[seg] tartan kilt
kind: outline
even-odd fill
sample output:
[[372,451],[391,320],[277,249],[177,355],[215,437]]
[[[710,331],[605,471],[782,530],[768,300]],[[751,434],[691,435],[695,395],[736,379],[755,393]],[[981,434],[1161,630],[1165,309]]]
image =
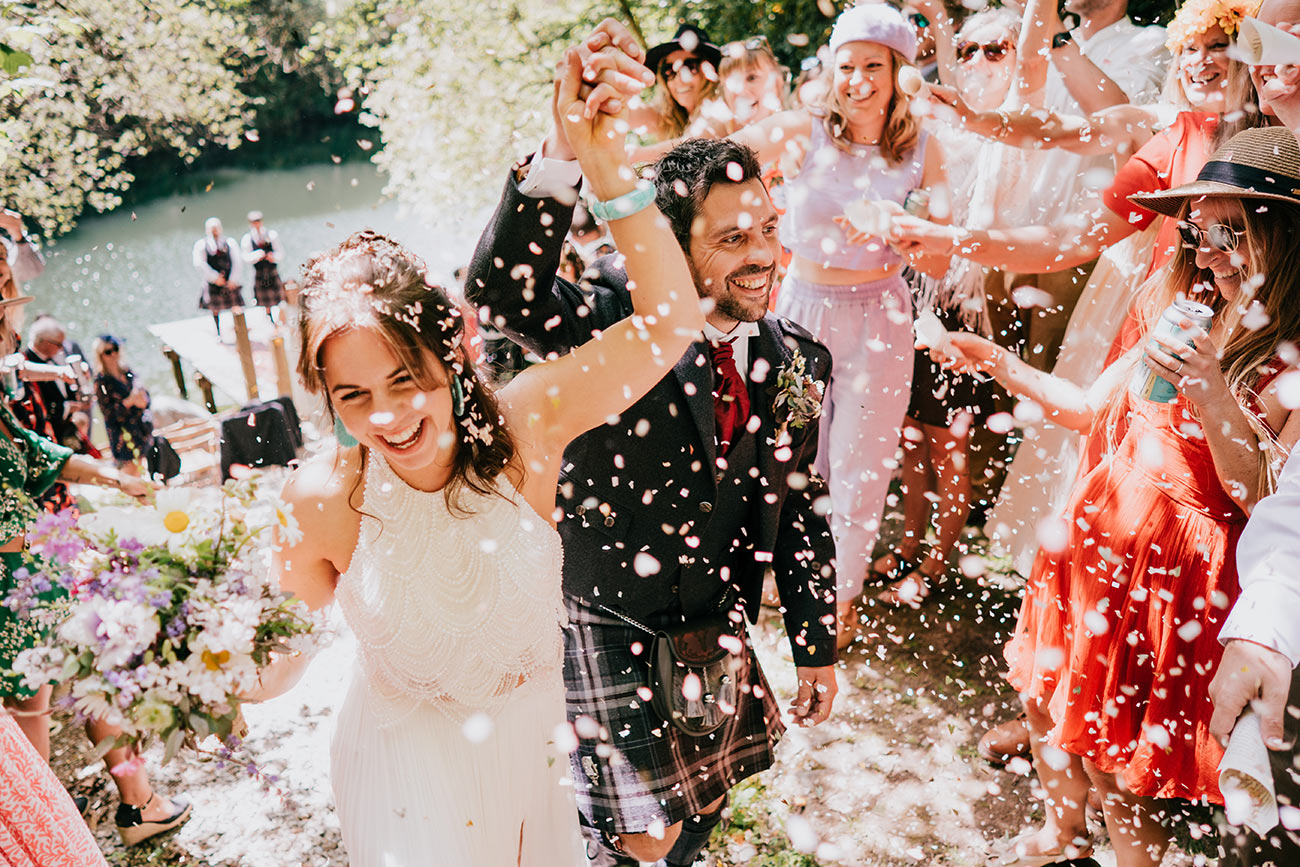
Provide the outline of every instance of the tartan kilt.
[[635,642],[648,647],[652,636],[603,612],[584,607],[566,596],[565,601],[569,622],[564,631],[565,649],[564,669],[567,719],[571,722],[587,715],[600,725],[599,737],[584,737],[579,723],[579,747],[570,756],[577,803],[585,824],[610,833],[644,833],[657,820],[670,825],[695,815],[739,782],[772,766],[775,746],[784,731],[778,707],[745,634],[746,653],[737,677],[740,693],[735,716],[712,734],[697,738],[684,734],[655,712],[650,701],[638,695],[638,689],[649,685],[649,665],[630,651]]
[[254,284],[253,286],[255,302],[255,306],[268,307],[273,307],[279,304],[283,299],[283,286],[276,265],[272,264],[255,266]]
[[221,286],[214,284],[205,284],[200,299],[200,308],[208,310],[214,314],[229,310],[237,306],[243,306],[242,293],[238,285],[233,286],[229,285]]

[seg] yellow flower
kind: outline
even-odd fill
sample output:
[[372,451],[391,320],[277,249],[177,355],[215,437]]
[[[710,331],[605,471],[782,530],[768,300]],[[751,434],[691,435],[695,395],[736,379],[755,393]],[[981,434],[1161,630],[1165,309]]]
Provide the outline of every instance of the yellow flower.
[[214,654],[211,650],[204,650],[201,655],[202,660],[209,671],[215,671],[220,669],[225,663],[229,661],[231,655],[229,651],[222,650]]

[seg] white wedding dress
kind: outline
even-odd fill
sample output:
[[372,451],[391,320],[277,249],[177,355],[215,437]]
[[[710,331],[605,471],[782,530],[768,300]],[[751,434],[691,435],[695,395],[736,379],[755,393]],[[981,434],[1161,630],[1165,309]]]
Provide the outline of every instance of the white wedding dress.
[[565,722],[562,670],[561,542],[557,531],[530,508],[502,475],[498,485],[507,498],[465,496],[472,515],[450,514],[442,492],[420,492],[403,483],[380,456],[370,452],[365,474],[360,537],[347,572],[339,578],[336,596],[358,644],[357,666],[339,715],[331,749],[333,787],[344,842],[354,867],[477,867],[585,865],[566,755],[557,748],[556,728]]

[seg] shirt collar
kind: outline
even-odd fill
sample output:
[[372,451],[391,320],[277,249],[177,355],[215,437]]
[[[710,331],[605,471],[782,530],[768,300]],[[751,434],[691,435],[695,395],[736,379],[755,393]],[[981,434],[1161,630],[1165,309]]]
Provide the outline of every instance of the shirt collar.
[[730,342],[737,339],[743,338],[747,339],[759,335],[758,322],[741,322],[730,332],[724,332],[706,321],[703,330],[704,339],[713,343]]

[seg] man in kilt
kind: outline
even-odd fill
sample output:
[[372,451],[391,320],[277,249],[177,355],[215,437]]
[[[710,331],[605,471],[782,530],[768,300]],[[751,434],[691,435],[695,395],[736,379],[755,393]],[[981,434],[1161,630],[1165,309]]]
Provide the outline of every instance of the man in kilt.
[[236,245],[224,234],[222,222],[214,217],[206,220],[204,237],[195,243],[192,254],[192,261],[202,280],[202,285],[199,306],[211,312],[218,337],[221,337],[220,312],[244,306],[238,278],[240,259]]
[[[710,304],[705,332],[655,388],[621,417],[575,440],[566,451],[557,499],[564,553],[566,707],[579,741],[571,765],[589,855],[597,865],[692,864],[720,819],[729,787],[770,766],[783,727],[777,705],[750,646],[743,621],[757,616],[765,571],[773,569],[799,676],[799,691],[790,711],[801,725],[825,721],[836,693],[833,543],[825,514],[824,484],[811,471],[818,440],[817,399],[830,374],[830,354],[803,329],[766,312],[780,257],[775,212],[752,151],[731,141],[683,141],[655,165],[653,188],[592,207],[610,220],[653,201],[667,217],[692,266],[697,290]],[[469,269],[465,293],[489,323],[540,356],[566,353],[633,312],[619,255],[598,259],[577,285],[556,276],[580,181],[571,149],[556,124],[536,155],[514,167]],[[580,49],[586,67],[611,85],[586,94],[593,110],[613,109],[606,100],[631,95],[619,82],[650,79],[640,49],[622,26],[607,19]],[[663,631],[684,632],[707,652],[721,645],[731,651],[729,675],[704,692],[688,678],[657,691],[651,668]],[[717,727],[699,735],[693,726],[710,713]],[[730,636],[696,628],[721,620]]]
[[253,287],[255,304],[265,309],[270,320],[276,322],[275,310],[283,299],[283,285],[278,270],[278,264],[283,258],[284,253],[277,232],[265,228],[263,224],[263,214],[257,210],[248,212],[247,218],[250,229],[241,239],[241,248],[244,260],[253,265]]

